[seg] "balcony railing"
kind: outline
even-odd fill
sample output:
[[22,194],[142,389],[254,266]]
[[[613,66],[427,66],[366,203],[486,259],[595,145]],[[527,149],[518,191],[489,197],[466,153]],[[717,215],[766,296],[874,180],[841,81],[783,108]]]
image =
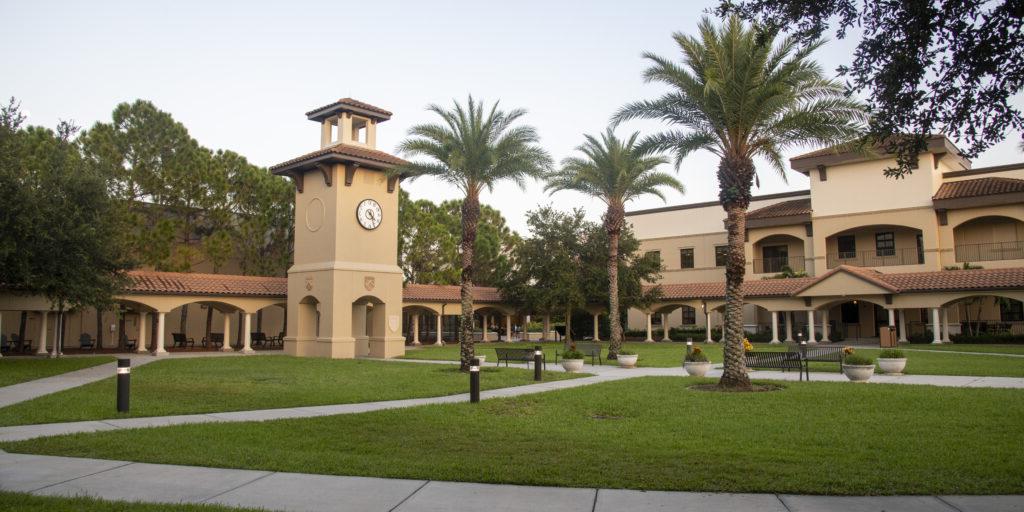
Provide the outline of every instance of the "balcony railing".
[[830,253],[826,255],[826,262],[829,269],[842,265],[865,267],[873,267],[924,264],[924,252],[916,248],[902,248],[904,249],[877,250]]
[[989,261],[1019,259],[1024,259],[1024,241],[1010,241],[1006,242],[1001,242],[977,244],[964,244],[955,246],[955,256],[957,262],[966,262]]
[[773,258],[753,259],[753,273],[777,273],[782,272],[787,267],[793,271],[799,272],[805,270],[805,261],[803,257],[771,257]]

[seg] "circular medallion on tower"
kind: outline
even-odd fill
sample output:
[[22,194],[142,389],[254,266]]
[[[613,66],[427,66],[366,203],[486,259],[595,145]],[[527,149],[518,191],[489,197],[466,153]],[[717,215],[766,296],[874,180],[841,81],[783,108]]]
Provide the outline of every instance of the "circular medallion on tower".
[[318,198],[314,198],[307,203],[305,219],[307,228],[312,232],[319,230],[323,225],[325,209],[323,202]]
[[356,211],[358,223],[367,230],[372,230],[376,228],[380,225],[382,218],[382,209],[379,203],[372,199],[365,199],[358,204]]

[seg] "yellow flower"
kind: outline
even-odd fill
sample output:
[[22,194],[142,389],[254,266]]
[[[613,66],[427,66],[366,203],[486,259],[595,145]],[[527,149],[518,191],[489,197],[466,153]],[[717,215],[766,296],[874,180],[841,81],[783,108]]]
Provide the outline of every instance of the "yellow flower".
[[854,351],[853,347],[850,347],[848,346],[843,349],[844,354],[849,355],[854,353]]
[[744,339],[743,342],[743,346],[745,351],[752,351],[754,348],[752,344],[750,343],[748,339]]
[[698,347],[693,347],[691,353],[695,355],[702,353],[702,349],[701,349]]

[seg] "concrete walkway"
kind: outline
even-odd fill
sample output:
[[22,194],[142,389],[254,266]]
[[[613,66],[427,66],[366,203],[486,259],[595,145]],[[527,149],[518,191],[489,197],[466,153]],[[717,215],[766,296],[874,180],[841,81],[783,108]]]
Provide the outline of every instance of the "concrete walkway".
[[796,495],[674,492],[578,488],[536,487],[488,484],[320,475],[153,464],[93,459],[0,453],[0,490],[55,496],[86,495],[104,499],[164,503],[205,503],[288,511],[430,512],[463,511],[543,512],[548,511],[609,512],[687,511],[780,512],[829,511],[842,512],[999,512],[1024,510],[1024,496],[918,496],[840,497]]

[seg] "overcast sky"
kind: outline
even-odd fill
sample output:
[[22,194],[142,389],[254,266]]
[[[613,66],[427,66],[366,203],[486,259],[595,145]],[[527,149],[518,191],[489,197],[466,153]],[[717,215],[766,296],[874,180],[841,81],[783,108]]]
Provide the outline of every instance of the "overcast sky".
[[[109,118],[116,103],[147,98],[182,122],[205,147],[233,150],[266,167],[319,148],[319,128],[302,113],[346,95],[394,111],[394,118],[378,127],[378,149],[392,152],[410,125],[433,120],[424,109],[427,104],[464,100],[467,94],[530,110],[524,121],[538,128],[543,144],[557,161],[573,152],[585,133],[603,132],[611,113],[627,101],[654,97],[665,89],[642,81],[643,51],[678,57],[671,35],[675,30],[691,34],[710,2],[670,1],[634,1],[569,2],[520,0],[515,2],[362,1],[206,2],[61,2],[0,0],[0,15],[5,21],[0,37],[0,98],[15,96],[30,115],[30,123],[53,127],[59,119],[70,119],[85,127]],[[562,208],[583,207],[595,221],[604,209],[600,203],[570,192],[548,197],[536,182],[523,191],[510,185],[483,196],[482,201],[500,209],[515,229],[525,231],[524,213],[542,203]],[[708,153],[689,157],[679,173],[688,193],[668,195],[668,205],[716,199],[715,161]],[[808,188],[806,177],[789,171],[788,182],[760,162],[761,194]],[[1021,135],[1012,133],[1009,139],[975,160],[975,167],[1024,160],[1015,146]],[[427,178],[402,185],[415,197],[439,200],[458,197],[458,192]],[[848,62],[855,40],[832,41],[815,56],[829,70]],[[622,126],[620,136],[636,129],[648,134],[661,126],[647,122]],[[628,205],[629,210],[663,206],[658,198],[644,197]]]

